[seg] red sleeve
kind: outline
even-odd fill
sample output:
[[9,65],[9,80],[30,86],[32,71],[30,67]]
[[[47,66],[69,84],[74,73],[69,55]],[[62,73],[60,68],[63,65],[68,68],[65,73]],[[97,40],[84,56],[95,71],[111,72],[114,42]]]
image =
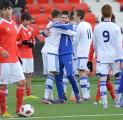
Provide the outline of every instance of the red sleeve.
[[92,41],[90,48],[88,59],[88,61],[92,61],[93,60],[94,50],[93,43]]
[[35,44],[35,37],[34,30],[31,28],[32,33],[31,38],[31,42]]
[[22,45],[22,36],[21,38],[22,34],[21,29],[20,27],[17,34],[17,45]]

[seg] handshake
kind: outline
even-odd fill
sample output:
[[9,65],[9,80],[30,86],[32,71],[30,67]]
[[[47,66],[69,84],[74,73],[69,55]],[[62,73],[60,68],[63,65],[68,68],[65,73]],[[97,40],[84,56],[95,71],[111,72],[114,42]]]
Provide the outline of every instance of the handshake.
[[22,43],[24,45],[26,45],[30,47],[31,48],[35,47],[34,46],[34,42],[33,44],[32,42],[27,40],[23,40]]

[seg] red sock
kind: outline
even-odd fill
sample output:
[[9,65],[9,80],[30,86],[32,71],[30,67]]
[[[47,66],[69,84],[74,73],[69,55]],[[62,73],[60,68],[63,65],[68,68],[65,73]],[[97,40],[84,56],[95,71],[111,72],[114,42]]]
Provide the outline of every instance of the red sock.
[[96,93],[95,100],[97,103],[100,99],[100,80],[98,80],[98,84]]
[[20,110],[21,105],[22,105],[24,93],[24,86],[17,86],[16,91],[16,112],[17,114]]
[[31,89],[30,88],[26,88],[26,96],[30,96],[31,94]]
[[0,107],[1,111],[0,111],[2,115],[5,111],[6,113],[6,90],[4,89],[0,89]]
[[113,100],[117,99],[116,98],[116,96],[115,91],[111,82],[109,81],[107,81],[106,84],[106,86]]

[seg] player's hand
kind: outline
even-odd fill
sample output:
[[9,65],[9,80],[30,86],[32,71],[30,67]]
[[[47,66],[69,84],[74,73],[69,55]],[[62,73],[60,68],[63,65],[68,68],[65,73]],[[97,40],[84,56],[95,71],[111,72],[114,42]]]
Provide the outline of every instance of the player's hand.
[[23,46],[24,45],[28,45],[30,48],[34,47],[34,43],[31,42],[27,40],[26,40],[22,41]]
[[30,43],[29,47],[32,48],[34,47],[34,43],[30,42]]
[[8,58],[9,57],[9,53],[5,50],[4,49],[1,53],[1,56],[4,58]]
[[30,42],[27,40],[23,40],[22,43],[24,45],[30,45]]
[[87,64],[87,66],[91,73],[93,70],[93,63],[90,61],[88,61]]

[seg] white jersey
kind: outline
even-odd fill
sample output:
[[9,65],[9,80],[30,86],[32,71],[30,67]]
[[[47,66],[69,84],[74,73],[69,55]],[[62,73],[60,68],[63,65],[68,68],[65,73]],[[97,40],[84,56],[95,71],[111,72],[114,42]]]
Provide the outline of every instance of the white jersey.
[[114,23],[110,21],[106,21],[102,22],[97,25],[96,26],[94,30],[94,41],[93,39],[94,43],[93,41],[96,57],[97,55],[97,60],[101,62],[99,63],[111,63],[115,61],[120,58],[121,53],[119,52],[123,51],[122,48],[122,37],[120,27],[118,26]]
[[[73,47],[74,59],[78,58],[76,57],[77,55],[77,47],[76,36],[73,36],[73,43],[72,41]],[[73,31],[75,31],[76,33],[77,24],[73,24]]]
[[77,50],[77,57],[88,57],[89,52],[90,48],[90,45],[92,41],[93,34],[92,33],[92,29],[91,25],[87,22],[85,21],[83,21],[79,23],[77,27],[76,34],[76,39],[78,43]]
[[[43,47],[41,52],[44,53],[51,53],[58,54],[58,51],[60,42],[61,34],[66,34],[72,36],[76,35],[76,33],[74,31],[61,29],[59,28],[51,28],[50,31],[50,36],[49,36],[45,38],[45,43]],[[54,23],[52,22],[48,22],[50,23],[46,26],[50,28],[50,26]]]

